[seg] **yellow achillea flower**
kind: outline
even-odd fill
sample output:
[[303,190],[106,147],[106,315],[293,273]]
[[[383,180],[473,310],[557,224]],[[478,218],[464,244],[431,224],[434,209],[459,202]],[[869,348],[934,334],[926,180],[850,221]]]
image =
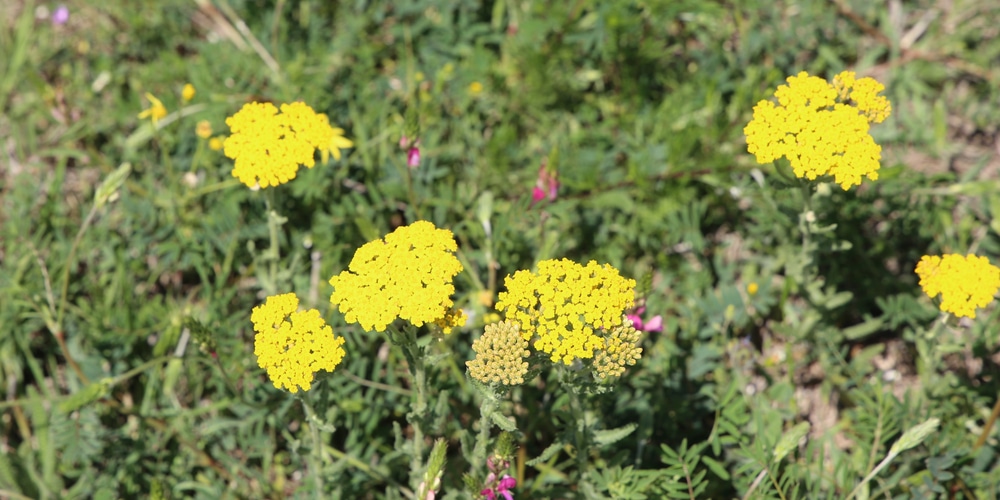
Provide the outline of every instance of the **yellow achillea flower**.
[[294,178],[300,165],[312,168],[315,164],[315,150],[328,151],[336,135],[326,116],[317,113],[309,106],[301,102],[281,105],[280,110],[270,103],[251,102],[244,105],[236,114],[226,119],[226,124],[231,128],[231,134],[224,143],[224,155],[235,160],[232,174],[249,187],[259,186],[263,188],[280,185]]
[[167,110],[161,101],[151,94],[147,92],[144,96],[150,101],[151,106],[137,115],[139,119],[144,119],[149,118],[155,127],[160,119],[164,118],[167,114]]
[[255,332],[254,353],[258,359],[258,365],[265,370],[276,388],[284,388],[295,394],[301,388],[305,391],[309,391],[315,372],[320,370],[333,371],[346,354],[342,346],[345,341],[343,337],[336,337],[316,309],[297,311],[299,301],[293,293],[267,297],[265,303],[254,308],[251,317]]
[[183,86],[182,91],[182,101],[186,102],[190,101],[194,96],[196,92],[195,88],[192,84],[188,83]]
[[942,311],[971,318],[976,318],[975,309],[984,307],[992,301],[1000,286],[1000,269],[990,264],[988,258],[972,255],[947,254],[942,256],[923,256],[917,265],[915,271],[920,278],[920,285],[926,294],[932,298],[940,294],[942,299],[940,307]]
[[505,279],[506,291],[499,294],[496,309],[519,324],[522,336],[527,340],[535,338],[533,346],[536,350],[549,354],[553,362],[561,361],[568,365],[578,358],[592,358],[595,350],[604,348],[605,342],[602,333],[622,325],[624,312],[634,306],[635,281],[620,276],[618,270],[607,264],[601,266],[591,260],[585,267],[566,259],[540,261],[537,274],[522,270]]
[[486,325],[483,335],[474,341],[472,347],[476,354],[474,359],[466,362],[470,376],[479,381],[488,384],[511,386],[524,383],[524,377],[528,369],[528,363],[524,360],[531,354],[528,350],[528,341],[521,336],[517,324],[510,321]]
[[598,351],[594,361],[594,373],[597,378],[605,381],[619,377],[625,372],[625,367],[635,365],[641,356],[642,348],[638,346],[641,333],[633,327],[632,322],[626,319],[622,325],[614,328],[606,339],[604,348]]
[[860,185],[862,176],[877,181],[882,149],[869,134],[869,123],[881,123],[891,112],[891,105],[885,97],[876,95],[885,88],[882,84],[871,78],[856,79],[854,72],[842,72],[835,77],[832,84],[823,79],[801,72],[796,76],[787,77],[788,85],[780,85],[775,92],[778,103],[763,99],[754,108],[753,120],[744,128],[749,150],[761,165],[783,157],[789,160],[796,176],[813,180],[820,176],[833,175],[835,181],[845,190],[854,185]]
[[330,298],[331,303],[336,304],[348,323],[358,323],[366,330],[384,331],[387,325],[399,317],[416,326],[446,318],[453,304],[451,297],[455,290],[451,279],[464,269],[455,256],[457,245],[451,231],[437,228],[429,221],[417,221],[407,226],[400,227],[383,238],[366,243],[355,252],[348,269],[331,278],[329,282],[335,289]]

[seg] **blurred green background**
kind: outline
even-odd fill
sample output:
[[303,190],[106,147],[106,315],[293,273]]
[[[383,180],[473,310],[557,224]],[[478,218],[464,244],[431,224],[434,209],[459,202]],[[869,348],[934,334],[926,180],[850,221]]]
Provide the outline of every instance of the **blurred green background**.
[[[698,498],[740,497],[758,476],[759,456],[796,422],[810,422],[809,442],[781,475],[804,498],[843,498],[903,430],[933,415],[944,427],[872,484],[872,494],[996,498],[995,442],[972,448],[997,396],[1000,307],[926,336],[938,310],[918,287],[913,268],[923,254],[964,253],[1000,257],[1000,142],[1000,3],[979,1],[565,1],[67,1],[68,20],[52,22],[59,3],[6,0],[0,8],[0,375],[5,394],[0,423],[0,495],[15,498],[132,498],[159,491],[173,498],[280,498],[307,494],[301,410],[286,393],[275,390],[255,363],[249,310],[263,300],[254,261],[268,241],[262,197],[230,177],[232,162],[194,134],[197,121],[208,120],[216,137],[228,133],[224,120],[247,101],[304,102],[327,115],[355,143],[342,160],[307,170],[277,191],[276,204],[289,220],[282,228],[282,263],[289,287],[347,338],[347,360],[316,386],[336,462],[328,468],[329,498],[398,498],[400,456],[391,425],[405,426],[409,396],[400,378],[402,357],[379,336],[348,327],[328,302],[328,278],[345,268],[357,246],[421,217],[455,232],[467,270],[456,278],[456,301],[473,319],[435,347],[448,355],[432,375],[440,395],[435,434],[451,442],[444,494],[459,496],[465,464],[456,442],[479,413],[463,367],[505,276],[547,258],[607,261],[638,281],[648,317],[662,315],[664,330],[645,336],[643,357],[614,391],[593,399],[592,419],[607,429],[635,423],[636,432],[588,457],[591,468],[574,476],[553,460],[526,466],[563,432],[565,403],[542,379],[515,390],[504,405],[519,427],[518,498],[661,498],[680,479],[664,465],[661,446],[699,443],[710,462]],[[742,131],[757,103],[799,70],[828,78],[847,68],[885,83],[894,113],[871,132],[884,151],[879,180],[845,192],[835,185],[817,188],[811,204],[821,232],[804,253],[797,214],[788,208],[798,192],[747,153]],[[114,200],[92,213],[96,186],[125,161],[133,168]],[[558,173],[557,199],[530,203],[542,164]],[[146,91],[161,99],[170,113],[157,133],[136,115],[149,106]],[[418,126],[422,160],[408,183],[406,151],[398,141]],[[215,355],[199,351],[188,335],[203,327],[216,343]],[[185,82],[198,89],[190,103],[180,97]]]

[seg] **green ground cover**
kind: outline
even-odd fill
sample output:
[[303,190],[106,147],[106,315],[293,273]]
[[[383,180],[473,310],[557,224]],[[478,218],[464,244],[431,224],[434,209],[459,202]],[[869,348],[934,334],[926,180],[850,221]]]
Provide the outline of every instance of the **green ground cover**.
[[[929,498],[998,498],[1000,308],[992,301],[1000,271],[963,260],[969,254],[1000,263],[1000,5],[979,1],[554,1],[69,1],[9,0],[0,5],[0,477],[0,498]],[[820,133],[795,128],[788,151],[821,157],[817,144],[878,144],[878,172],[843,189],[831,174],[812,180],[796,177],[797,160],[756,161],[753,126],[788,77],[804,72],[837,85],[843,70],[881,82],[892,113],[866,122],[861,91],[813,116]],[[293,142],[306,163],[288,182],[261,188],[234,176],[234,165],[262,162]],[[250,122],[242,133],[234,116],[253,103],[308,104],[310,111]],[[970,290],[983,296],[963,315],[951,299]],[[283,138],[266,137],[267,120],[282,120]],[[802,114],[784,116],[771,127],[799,127]]]

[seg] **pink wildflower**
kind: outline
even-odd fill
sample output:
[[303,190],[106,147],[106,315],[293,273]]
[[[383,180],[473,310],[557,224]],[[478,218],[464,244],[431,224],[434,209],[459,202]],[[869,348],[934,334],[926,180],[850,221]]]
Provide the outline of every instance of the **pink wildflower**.
[[513,500],[513,492],[511,491],[516,485],[516,479],[506,474],[498,481],[495,474],[491,472],[487,477],[487,488],[481,490],[480,494],[491,500],[496,500],[499,493],[504,500]]
[[69,17],[69,9],[64,5],[59,5],[57,9],[54,12],[51,18],[52,25],[60,25],[64,24],[68,21]]
[[645,306],[641,306],[632,313],[625,316],[632,322],[634,329],[645,332],[661,332],[663,327],[662,320],[662,316],[658,315],[651,318],[646,323],[641,319],[641,315],[645,312]]
[[550,201],[554,201],[557,197],[559,184],[557,178],[556,172],[550,170],[547,165],[547,161],[543,159],[538,175],[538,178],[532,192],[532,205],[546,198]]
[[407,165],[411,168],[415,168],[419,166],[420,162],[420,151],[418,146],[415,145],[409,149],[407,153]]

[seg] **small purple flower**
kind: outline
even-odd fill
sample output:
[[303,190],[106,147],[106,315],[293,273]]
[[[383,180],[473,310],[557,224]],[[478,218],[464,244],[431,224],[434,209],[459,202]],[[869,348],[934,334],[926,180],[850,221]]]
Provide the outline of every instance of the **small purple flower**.
[[497,492],[503,495],[506,500],[513,500],[513,494],[510,490],[517,486],[516,479],[506,474],[500,481],[497,487]]
[[657,315],[645,322],[641,319],[641,315],[645,312],[645,306],[641,306],[632,313],[625,316],[632,322],[633,327],[637,330],[649,333],[650,332],[661,332],[663,327],[662,320],[662,316]]
[[480,494],[491,500],[497,500],[497,494],[502,495],[504,500],[514,500],[512,489],[516,487],[516,479],[506,474],[498,481],[495,474],[491,472],[487,477],[487,488],[481,490]]
[[409,149],[407,153],[407,165],[411,168],[415,168],[419,166],[420,162],[420,151],[418,146],[415,145]]
[[57,26],[65,24],[68,20],[69,16],[69,9],[64,5],[59,5],[53,14],[51,20],[52,24]]
[[532,191],[532,205],[541,201],[546,198],[550,201],[554,201],[557,197],[559,184],[557,177],[556,172],[548,170],[547,163],[544,158],[540,167],[536,184]]

